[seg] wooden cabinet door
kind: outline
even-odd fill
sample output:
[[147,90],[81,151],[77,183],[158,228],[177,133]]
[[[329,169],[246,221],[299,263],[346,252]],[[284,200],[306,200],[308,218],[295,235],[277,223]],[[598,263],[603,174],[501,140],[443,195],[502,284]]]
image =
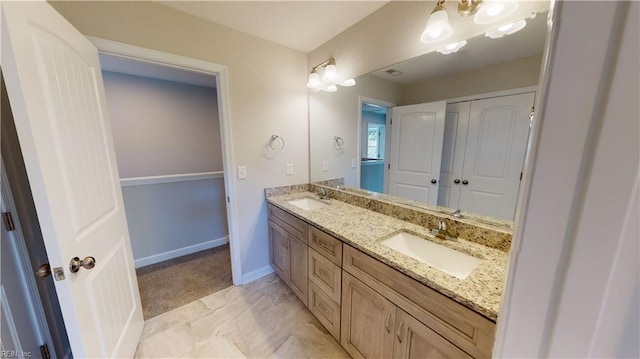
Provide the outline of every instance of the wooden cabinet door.
[[288,239],[290,258],[290,274],[289,276],[290,280],[289,285],[292,290],[304,304],[308,307],[308,267],[307,263],[308,253],[308,245],[292,236],[291,235]]
[[445,339],[425,325],[399,308],[398,307],[396,315],[396,321],[393,350],[393,358],[409,359],[436,358],[473,358]]
[[341,331],[341,346],[354,358],[390,358],[393,352],[394,332],[394,327],[396,312],[396,306],[377,292],[347,273],[343,272]]
[[290,271],[289,262],[290,260],[289,243],[288,235],[286,231],[278,225],[271,221],[269,221],[269,232],[270,254],[270,262],[276,273],[287,283],[290,281]]

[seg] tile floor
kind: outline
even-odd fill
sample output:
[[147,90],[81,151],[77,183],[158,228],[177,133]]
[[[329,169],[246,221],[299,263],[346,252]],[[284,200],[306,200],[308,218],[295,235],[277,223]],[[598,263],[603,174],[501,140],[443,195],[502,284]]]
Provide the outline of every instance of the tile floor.
[[279,278],[274,273],[244,286],[231,287],[150,319],[146,321],[143,336],[136,353],[136,358],[349,358],[349,356]]

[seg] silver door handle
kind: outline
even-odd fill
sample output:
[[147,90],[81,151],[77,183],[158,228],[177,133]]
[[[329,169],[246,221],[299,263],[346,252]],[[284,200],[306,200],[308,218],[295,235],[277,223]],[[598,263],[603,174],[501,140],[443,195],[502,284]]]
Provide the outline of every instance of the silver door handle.
[[95,258],[91,256],[88,256],[83,259],[81,261],[79,257],[75,257],[71,259],[69,266],[70,272],[74,273],[78,272],[81,267],[86,269],[89,270],[95,267],[96,262]]

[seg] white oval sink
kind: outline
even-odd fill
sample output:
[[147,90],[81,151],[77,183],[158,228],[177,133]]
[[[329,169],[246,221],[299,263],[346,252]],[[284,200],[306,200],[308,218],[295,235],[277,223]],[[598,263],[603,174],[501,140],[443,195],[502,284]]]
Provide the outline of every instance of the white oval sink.
[[306,197],[302,198],[289,201],[288,202],[288,203],[297,207],[303,210],[312,210],[325,207],[327,206],[327,204],[322,202],[321,201]]
[[438,244],[407,232],[401,232],[379,242],[381,244],[449,274],[460,279],[465,279],[482,260],[480,259],[452,249]]

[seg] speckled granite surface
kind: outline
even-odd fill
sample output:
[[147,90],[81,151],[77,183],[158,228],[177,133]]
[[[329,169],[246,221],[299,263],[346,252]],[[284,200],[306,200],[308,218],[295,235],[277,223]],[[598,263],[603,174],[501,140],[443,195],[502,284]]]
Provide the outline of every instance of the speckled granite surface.
[[456,219],[450,215],[452,209],[436,206],[432,206],[394,196],[390,196],[378,193],[356,189],[346,188],[341,190],[312,183],[309,187],[310,192],[317,193],[317,188],[321,187],[328,191],[331,198],[403,220],[415,224],[432,228],[437,228],[439,219],[443,219],[446,223],[449,233],[454,237],[461,238],[507,252],[510,248],[512,236],[512,231],[509,222],[481,216],[465,214],[466,218]]
[[[358,249],[432,288],[492,320],[496,320],[499,309],[504,280],[506,263],[506,252],[461,239],[445,241],[433,237],[425,227],[340,201],[335,199],[325,201],[329,206],[313,210],[303,210],[287,202],[291,200],[304,197],[319,198],[312,192],[299,192],[282,195],[267,197],[268,202],[302,219],[340,239],[344,242]],[[380,244],[378,242],[400,230],[409,231],[440,244],[477,257],[483,260],[466,279],[461,280]]]
[[306,183],[302,184],[298,184],[278,187],[270,188],[265,188],[265,197],[269,198],[269,197],[295,193],[306,192],[311,191],[310,185]]

